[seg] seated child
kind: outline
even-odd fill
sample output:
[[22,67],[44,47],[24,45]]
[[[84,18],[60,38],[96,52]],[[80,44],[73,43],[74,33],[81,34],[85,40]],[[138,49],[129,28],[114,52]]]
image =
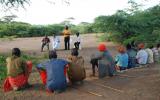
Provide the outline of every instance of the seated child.
[[86,75],[84,65],[84,60],[82,56],[78,56],[79,54],[77,49],[75,48],[71,50],[71,55],[68,59],[69,62],[68,75],[69,78],[72,83],[79,81],[81,81],[81,82],[85,79]]
[[116,64],[116,68],[120,70],[121,71],[126,70],[128,66],[128,54],[126,52],[126,48],[125,47],[121,45],[121,46],[118,47],[118,50],[119,54],[117,55],[116,56],[115,60]]

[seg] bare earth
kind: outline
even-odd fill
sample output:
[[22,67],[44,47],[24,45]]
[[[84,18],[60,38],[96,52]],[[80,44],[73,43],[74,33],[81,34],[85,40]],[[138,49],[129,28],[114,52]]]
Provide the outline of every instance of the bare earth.
[[[108,77],[101,79],[90,77],[88,76],[91,72],[91,66],[89,63],[90,59],[90,55],[95,52],[98,44],[98,41],[95,34],[89,34],[81,36],[83,40],[82,45],[82,50],[80,50],[80,54],[84,57],[85,61],[85,65],[87,73],[87,78],[84,82],[83,85],[79,84],[75,85],[74,87],[70,87],[64,92],[60,94],[49,94],[45,92],[45,89],[40,80],[40,78],[38,72],[33,67],[32,73],[29,79],[29,83],[33,85],[33,88],[27,89],[22,91],[5,93],[2,92],[2,89],[0,89],[0,100],[160,100],[160,66],[159,64],[149,65],[149,67],[145,67],[141,68],[131,69],[117,76],[115,76],[111,78]],[[13,41],[1,41],[0,39],[0,53],[5,53],[10,52],[11,48],[15,47],[19,47],[21,49],[26,53],[32,55],[41,55],[45,54],[40,52],[41,42],[42,37],[38,37],[34,38],[20,38],[16,39]],[[63,37],[61,37],[61,50],[58,51],[58,56],[61,58],[65,58],[65,60],[70,53],[70,51],[64,51],[63,48]],[[114,44],[110,42],[106,42],[107,47],[114,57],[117,54],[116,49]],[[51,36],[50,39],[52,38]]]

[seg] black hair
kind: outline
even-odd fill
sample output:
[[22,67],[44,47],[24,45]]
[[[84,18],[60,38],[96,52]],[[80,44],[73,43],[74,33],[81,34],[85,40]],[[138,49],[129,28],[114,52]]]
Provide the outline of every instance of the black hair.
[[76,34],[78,37],[80,33],[78,32]]
[[152,45],[148,47],[151,49],[155,47]]
[[158,43],[157,46],[158,49],[160,47],[160,43]]
[[49,51],[49,59],[56,58],[57,58],[57,54],[55,50],[51,50],[53,51]]
[[12,51],[12,55],[19,57],[21,56],[21,52],[19,48],[13,48]]
[[67,31],[69,27],[66,25],[65,28]]
[[126,45],[127,50],[131,49],[133,47],[129,44]]
[[78,56],[79,55],[78,50],[79,49],[73,48],[71,51],[71,55],[74,56]]

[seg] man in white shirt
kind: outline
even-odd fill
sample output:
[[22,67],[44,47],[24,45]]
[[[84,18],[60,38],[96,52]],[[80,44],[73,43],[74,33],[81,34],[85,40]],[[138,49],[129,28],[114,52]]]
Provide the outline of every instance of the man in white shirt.
[[74,45],[76,49],[81,49],[81,38],[79,32],[78,33],[77,31],[75,40]]
[[139,51],[137,53],[136,60],[137,58],[138,64],[144,64],[142,65],[147,64],[148,57],[148,53],[144,50],[144,45],[145,44],[141,43],[138,45]]

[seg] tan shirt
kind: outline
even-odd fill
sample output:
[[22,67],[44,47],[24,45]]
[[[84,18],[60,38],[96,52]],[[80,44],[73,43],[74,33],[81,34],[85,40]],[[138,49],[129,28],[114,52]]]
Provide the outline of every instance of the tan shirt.
[[13,77],[15,77],[21,74],[25,73],[27,66],[26,68],[26,64],[20,57],[12,56],[13,57],[9,57],[6,59],[7,65],[7,75]]
[[70,36],[71,32],[70,30],[65,30],[63,31],[64,37],[66,37]]

